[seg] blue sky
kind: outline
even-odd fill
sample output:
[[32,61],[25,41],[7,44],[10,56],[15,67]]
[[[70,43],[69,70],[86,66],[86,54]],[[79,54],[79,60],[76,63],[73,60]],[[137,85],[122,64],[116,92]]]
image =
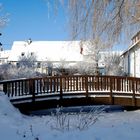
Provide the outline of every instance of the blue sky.
[[[10,49],[14,41],[22,41],[27,40],[30,38],[34,41],[38,41],[59,40],[70,40],[68,27],[67,24],[67,16],[66,16],[63,8],[58,6],[58,10],[57,15],[55,15],[53,7],[51,7],[48,11],[48,6],[46,2],[48,0],[1,0],[0,3],[2,3],[3,7],[2,13],[8,13],[9,15],[9,20],[8,24],[4,28],[0,29],[0,31],[2,34],[2,36],[0,36],[0,41],[3,45],[4,50],[5,49]],[[119,44],[118,43],[114,50],[124,50],[127,48],[128,44],[122,43],[124,44]],[[54,2],[54,0],[49,1]]]
[[9,20],[8,25],[1,29],[0,28],[0,32],[2,32],[2,36],[0,36],[0,40],[3,45],[4,49],[10,49],[13,42],[14,41],[19,41],[19,40],[23,41],[28,39],[29,37],[33,40],[69,40],[68,32],[66,24],[66,17],[63,9],[59,7],[59,11],[55,17],[55,15],[53,11],[53,7],[51,7],[48,11],[48,8],[47,3],[43,0],[1,0],[0,3],[2,3],[3,7],[3,13],[9,13]]

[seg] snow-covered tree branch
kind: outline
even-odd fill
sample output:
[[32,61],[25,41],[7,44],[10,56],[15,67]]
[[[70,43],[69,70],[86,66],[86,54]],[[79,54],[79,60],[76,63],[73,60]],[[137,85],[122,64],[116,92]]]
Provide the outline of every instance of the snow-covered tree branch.
[[9,19],[8,16],[9,18],[9,14],[7,12],[6,15],[3,11],[3,7],[1,3],[0,4],[0,28],[6,27],[4,26],[8,23]]
[[95,39],[98,37],[103,42],[110,42],[112,43],[111,47],[112,46],[119,40],[122,35],[123,39],[127,39],[135,33],[140,27],[140,1],[138,0],[66,0],[68,1],[62,0],[54,0],[52,4],[52,0],[47,0],[48,10],[52,5],[53,9],[57,9],[60,8],[60,5],[66,10],[68,22],[69,23],[68,28],[70,32],[70,36],[74,39],[82,40]]
[[105,67],[106,75],[117,75],[115,76],[119,75],[117,76],[123,75],[123,72],[121,64],[121,60],[120,55],[116,53],[113,53],[105,57]]

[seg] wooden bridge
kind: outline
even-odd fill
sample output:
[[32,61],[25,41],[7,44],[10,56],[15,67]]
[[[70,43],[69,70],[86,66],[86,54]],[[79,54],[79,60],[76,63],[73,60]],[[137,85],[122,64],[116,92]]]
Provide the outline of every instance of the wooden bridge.
[[135,107],[140,107],[140,78],[129,77],[107,76],[103,76],[81,75],[75,75],[73,76],[56,76],[39,78],[25,79],[12,80],[2,81],[0,83],[0,87],[3,92],[7,95],[12,103],[23,111],[40,109],[61,106],[86,105],[98,104],[107,105],[117,105]]

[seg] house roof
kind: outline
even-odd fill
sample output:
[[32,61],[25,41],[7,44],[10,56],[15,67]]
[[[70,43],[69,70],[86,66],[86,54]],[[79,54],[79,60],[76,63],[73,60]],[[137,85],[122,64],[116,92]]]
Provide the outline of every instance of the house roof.
[[82,61],[83,59],[82,54],[80,54],[80,44],[79,46],[80,41],[32,41],[31,43],[23,41],[15,41],[12,46],[11,52],[9,57],[8,60],[11,61],[18,61],[18,60],[22,53],[29,54],[34,53],[37,58],[38,61],[73,61]]
[[137,36],[140,34],[140,31],[139,31],[132,37],[131,41],[132,40]]
[[[128,49],[123,52],[121,56],[125,55],[128,51],[130,51],[135,48],[139,43],[140,45],[140,38],[138,37],[138,39],[137,39],[133,42],[132,40],[133,44],[128,47]],[[140,31],[138,31],[132,38],[131,40],[135,39],[138,35],[139,36],[140,35]]]
[[121,56],[125,55],[128,51],[130,51],[135,47],[136,47],[137,44],[140,44],[140,40],[138,40],[138,41],[131,45],[128,49],[123,52]]

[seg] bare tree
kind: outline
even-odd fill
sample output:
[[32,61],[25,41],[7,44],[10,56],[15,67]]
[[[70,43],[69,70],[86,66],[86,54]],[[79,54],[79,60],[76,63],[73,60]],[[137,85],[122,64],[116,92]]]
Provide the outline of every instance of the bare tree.
[[[134,34],[136,30],[140,29],[140,0],[66,0],[68,1],[62,0],[54,0],[52,5],[53,5],[56,12],[60,5],[62,5],[68,11],[68,15],[67,15],[69,22],[68,20],[70,32],[72,39],[78,39],[83,40],[101,38],[99,39],[103,42],[112,42],[112,45],[113,44],[118,41],[121,37],[126,38],[128,38],[128,34],[129,32],[130,36]],[[47,0],[48,6],[49,8],[52,2],[51,0]]]
[[0,66],[0,80],[3,80],[12,79],[12,74],[13,72],[9,70],[14,68],[14,66],[10,64],[3,64],[1,65]]
[[84,58],[84,62],[81,62],[77,63],[77,68],[79,73],[82,74],[91,74],[98,75],[99,73],[99,62],[101,58],[100,55],[101,55],[100,52],[106,49],[106,47],[107,49],[109,45],[110,44],[101,42],[99,38],[95,38],[97,39],[85,41],[81,41],[80,46],[83,47],[84,52],[83,56]]
[[56,71],[58,72],[56,73],[62,75],[65,74],[65,71],[68,64],[65,59],[61,59],[59,63],[55,66]]
[[5,27],[6,24],[8,23],[9,19],[8,20],[9,14],[5,13],[7,14],[3,13],[3,7],[1,3],[0,4],[0,28]]
[[85,62],[78,62],[76,67],[77,69],[77,73],[80,74],[85,74],[83,75],[90,74],[95,74],[96,73],[95,68],[95,64],[94,64],[91,62],[87,62],[83,61]]
[[18,61],[17,64],[17,73],[16,77],[19,78],[23,78],[24,76],[24,78],[36,76],[36,68],[37,64],[36,66],[37,59],[36,61],[36,55],[35,54],[31,55],[32,54],[26,54],[28,55],[20,56]]
[[37,60],[36,61],[36,56],[34,55],[26,54],[28,55],[20,56],[18,61],[19,67],[26,68],[24,67],[29,68],[34,68],[35,67],[35,63]]
[[83,48],[84,46],[86,50],[85,50],[87,54],[86,53],[87,57],[87,60],[84,61],[87,61],[91,66],[88,68],[92,68],[92,72],[93,70],[92,74],[97,74],[95,75],[99,74],[99,65],[98,67],[100,58],[100,52],[104,50],[110,46],[110,45],[109,43],[105,43],[104,41],[104,43],[99,39],[101,38],[95,38],[94,40],[82,41],[83,43]]
[[47,71],[45,73],[48,75],[52,75],[53,68],[53,64],[50,60],[46,60],[46,61],[41,62],[42,65],[42,69],[45,69]]
[[115,43],[122,34],[123,31],[123,38],[124,36],[124,30],[128,31],[129,28],[133,29],[137,27],[137,26],[140,27],[140,0],[69,0],[70,20],[71,33],[72,37],[76,38],[87,39],[94,39],[97,37],[104,41],[108,40],[113,42],[111,43]]
[[2,80],[11,79],[22,78],[26,78],[38,76],[42,75],[38,72],[37,72],[36,68],[37,66],[36,61],[37,63],[36,58],[36,56],[34,55],[29,55],[29,54],[26,56],[19,57],[19,59],[17,63],[15,64],[17,65],[11,64],[7,64],[9,63],[1,65],[0,66],[0,79]]
[[115,76],[119,75],[117,76],[123,75],[123,72],[121,62],[120,54],[116,53],[111,53],[113,54],[108,54],[105,58],[104,63],[105,61],[105,70],[107,75],[117,75]]

